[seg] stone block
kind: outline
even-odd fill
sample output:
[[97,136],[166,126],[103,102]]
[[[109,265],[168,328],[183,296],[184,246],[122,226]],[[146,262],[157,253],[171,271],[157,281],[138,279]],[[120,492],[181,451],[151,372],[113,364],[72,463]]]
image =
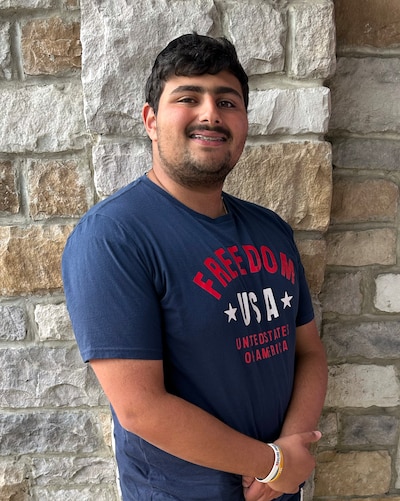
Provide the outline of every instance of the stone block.
[[101,501],[120,501],[120,499],[113,488],[111,486],[103,485],[98,486],[93,486],[81,488],[61,488],[57,487],[51,488],[35,488],[33,491],[35,498],[41,501],[94,501],[92,500]]
[[69,70],[80,68],[81,64],[80,23],[76,22],[65,22],[63,19],[56,17],[45,19],[32,19],[22,26],[22,34],[21,45],[23,60],[23,66],[24,72],[28,75],[59,75],[64,73]]
[[4,461],[0,461],[0,499],[3,501],[26,501],[30,500],[29,491],[30,484],[28,466],[23,460],[6,460]]
[[238,164],[229,175],[225,183],[225,190],[239,197],[270,208],[275,211],[293,227],[297,230],[308,230],[325,231],[329,224],[331,200],[331,168],[330,147],[328,143],[318,142],[305,142],[303,143],[278,143],[254,146],[247,146]]
[[333,2],[329,0],[319,0],[318,2],[308,3],[304,2],[294,3],[289,7],[290,45],[288,63],[288,75],[297,78],[326,78],[330,76],[334,73],[336,60],[335,55],[335,27],[333,11]]
[[324,280],[326,264],[326,244],[325,240],[297,240],[297,245],[305,271],[308,284],[312,294],[318,295],[320,293]]
[[[30,84],[4,88],[0,94],[0,108],[2,112],[0,116],[0,151],[8,153],[30,152],[40,153],[82,149],[86,143],[87,138],[83,116],[82,91],[80,82],[70,81],[69,82],[34,85]],[[25,112],[29,108],[29,113]]]
[[331,218],[331,223],[336,224],[374,222],[390,222],[395,221],[398,212],[399,190],[398,186],[393,182],[383,179],[375,179],[359,180],[345,177],[334,179]]
[[383,407],[394,407],[400,404],[400,388],[395,367],[391,365],[382,366],[372,365],[363,365],[343,364],[329,367],[328,389],[325,403],[326,407],[339,408],[368,408],[372,406]]
[[9,296],[27,293],[38,293],[62,289],[61,270],[61,256],[68,236],[72,229],[71,225],[62,226],[56,225],[50,226],[31,226],[26,228],[10,226],[0,227],[0,294]]
[[98,428],[98,424],[95,414],[87,411],[48,411],[44,410],[39,412],[14,413],[0,413],[0,432],[2,439],[0,443],[0,455],[51,454],[87,454],[99,451],[104,445]]
[[318,446],[323,447],[336,447],[338,440],[338,419],[336,413],[328,413],[321,416],[318,426],[318,429],[322,432],[322,436],[319,442],[318,441]]
[[132,132],[143,136],[145,132],[141,120],[141,111],[144,100],[144,86],[156,56],[172,39],[184,34],[196,31],[201,34],[209,34],[214,27],[214,19],[219,18],[213,0],[193,0],[189,2],[178,0],[169,0],[167,9],[165,3],[151,0],[143,0],[139,2],[109,2],[105,3],[101,0],[88,0],[82,3],[82,15],[81,36],[83,49],[82,58],[82,79],[85,97],[85,110],[87,123],[90,130],[103,134],[108,133]]
[[392,98],[400,94],[400,58],[382,58],[366,57],[362,58],[350,57],[338,57],[336,73],[329,83],[332,99],[332,111],[330,123],[330,130],[358,134],[368,134],[389,133],[398,134],[400,130],[400,122],[398,118],[400,114],[400,101]]
[[83,364],[75,345],[71,347],[48,348],[38,345],[19,348],[0,348],[0,359],[2,370],[2,377],[0,381],[0,406],[5,408],[12,407],[22,409],[33,407],[66,407],[106,405],[107,402],[90,366]]
[[337,32],[337,40],[339,48],[352,47],[357,47],[392,48],[400,46],[400,33],[399,29],[400,21],[400,6],[397,0],[373,0],[361,2],[358,0],[335,0],[335,5]]
[[70,217],[77,217],[81,216],[88,210],[94,199],[93,194],[92,183],[89,168],[79,164],[79,161],[71,160],[32,160],[28,161],[27,176],[27,180],[29,195],[29,211],[32,218],[38,220],[53,216]]
[[0,213],[2,212],[10,214],[18,214],[20,207],[17,178],[17,173],[14,164],[9,161],[0,161]]
[[326,276],[324,281],[320,299],[322,306],[324,312],[331,312],[346,315],[360,315],[363,302],[363,295],[361,286],[362,282],[362,272],[354,273],[332,273]]
[[327,497],[338,496],[339,499],[350,498],[353,496],[368,496],[385,495],[389,489],[391,477],[391,458],[387,451],[373,451],[353,452],[343,453],[331,451],[318,453],[317,460],[315,496]]
[[324,86],[307,88],[254,90],[250,91],[249,98],[249,136],[268,135],[296,135],[313,133],[318,134],[325,134],[328,130],[330,111],[330,90]]
[[396,231],[387,228],[376,229],[355,231],[333,232],[329,232],[326,237],[327,241],[327,265],[350,266],[355,266],[357,267],[377,264],[384,265],[392,265],[396,263]]
[[353,448],[362,446],[377,447],[385,446],[390,447],[396,443],[399,424],[398,418],[394,416],[380,415],[345,415],[341,417],[341,444]]
[[104,197],[114,193],[118,189],[128,184],[146,172],[151,169],[152,161],[151,147],[149,142],[137,140],[132,143],[115,143],[99,144],[93,148],[94,181],[97,192],[100,197]]
[[9,80],[12,78],[12,64],[11,51],[10,28],[11,26],[9,22],[0,22],[0,79]]
[[20,341],[25,339],[27,330],[26,324],[25,313],[21,307],[17,306],[0,305],[0,340],[13,341]]
[[48,8],[57,7],[57,0],[0,0],[0,9],[24,8]]
[[274,6],[264,2],[255,3],[248,0],[225,5],[223,17],[227,37],[235,46],[240,60],[247,74],[252,75],[283,71],[285,62],[285,50],[287,23],[285,14]]
[[329,361],[342,360],[349,358],[362,357],[368,359],[387,359],[400,358],[400,341],[398,333],[400,326],[400,321],[375,321],[373,322],[364,322],[356,324],[340,322],[338,323],[325,323],[323,331],[323,339],[328,355]]
[[376,287],[376,291],[374,299],[374,305],[378,310],[393,313],[400,313],[400,274],[388,273],[377,276],[375,281]]
[[373,139],[353,138],[333,138],[332,143],[333,164],[337,167],[345,169],[353,169],[398,171],[399,167],[400,149],[400,142],[395,140],[387,139]]
[[35,306],[34,315],[38,330],[38,336],[40,341],[57,340],[70,340],[74,339],[72,327],[66,306],[63,302],[62,304],[39,304]]

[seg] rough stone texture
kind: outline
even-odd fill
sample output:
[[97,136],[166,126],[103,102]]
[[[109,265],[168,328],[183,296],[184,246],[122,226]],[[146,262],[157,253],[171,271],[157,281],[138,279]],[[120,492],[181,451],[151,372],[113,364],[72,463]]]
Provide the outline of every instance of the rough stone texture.
[[29,480],[28,469],[26,463],[22,461],[0,461],[0,499],[4,501],[29,501]]
[[0,358],[2,370],[0,402],[0,407],[7,408],[12,407],[22,409],[32,407],[51,407],[58,408],[85,405],[97,406],[106,404],[106,400],[90,367],[83,364],[76,347],[61,347],[44,349],[39,345],[11,349],[0,347]]
[[[234,44],[237,50],[239,58],[246,72],[251,75],[283,71],[285,59],[286,25],[286,17],[283,12],[266,2],[256,3],[247,0],[227,5],[225,12],[227,36]],[[247,20],[258,20],[253,23],[250,31],[249,26],[243,19],[244,12]]]
[[[81,37],[83,49],[82,62],[82,81],[86,98],[85,105],[86,118],[89,129],[100,133],[133,132],[144,135],[140,115],[144,97],[143,88],[157,54],[171,39],[183,34],[195,31],[201,34],[209,34],[214,24],[214,17],[218,17],[213,0],[193,0],[186,2],[170,0],[166,9],[166,3],[143,0],[139,2],[110,2],[104,10],[102,0],[87,0],[81,4],[82,14]],[[143,40],[151,42],[143,51]]]
[[333,15],[333,4],[331,1],[322,0],[311,3],[294,3],[289,9],[289,14],[291,17],[291,47],[288,65],[288,75],[298,78],[326,78],[332,75],[335,70],[335,29],[332,21]]
[[361,357],[367,359],[395,359],[400,358],[400,339],[398,334],[400,326],[400,322],[396,321],[377,321],[373,322],[366,322],[358,324],[332,323],[327,323],[324,327],[323,340],[330,360],[334,361]]
[[[83,119],[82,92],[80,84],[72,81],[68,83],[52,84],[38,86],[34,85],[18,86],[2,89],[0,96],[0,108],[2,112],[0,116],[0,151],[7,152],[16,152],[34,151],[38,153],[45,152],[64,151],[68,149],[82,149],[86,137]],[[31,110],[27,115],[26,109]],[[22,115],[25,120],[20,120]]]
[[400,123],[398,119],[400,112],[400,101],[392,98],[400,93],[400,58],[371,58],[342,57],[338,58],[336,75],[329,81],[332,95],[332,114],[329,129],[357,134],[388,133],[400,133]]
[[335,447],[338,442],[338,419],[336,413],[332,413],[328,413],[321,416],[320,421],[318,425],[318,429],[322,432],[322,437],[319,442],[320,447]]
[[229,175],[226,181],[224,189],[229,192],[244,199],[250,200],[270,208],[275,211],[296,229],[301,229],[325,231],[329,223],[329,218],[331,199],[331,178],[330,147],[328,143],[307,143],[277,143],[268,145],[252,146],[246,147],[241,159],[235,168]]
[[333,162],[334,166],[346,169],[371,169],[394,171],[398,171],[400,166],[399,164],[400,152],[400,142],[386,138],[379,139],[367,138],[359,138],[354,137],[350,138],[334,138],[332,141],[332,146]]
[[57,3],[57,0],[0,0],[0,9],[17,8],[47,8],[56,7]]
[[3,212],[14,214],[18,213],[20,206],[17,179],[17,173],[12,161],[0,161],[0,213]]
[[68,70],[81,67],[81,47],[79,38],[80,32],[80,26],[78,22],[66,23],[60,18],[55,17],[47,19],[34,19],[26,23],[22,28],[22,52],[24,63],[24,70],[27,75],[38,75],[42,74],[55,75],[63,73]]
[[361,46],[381,48],[392,48],[400,46],[400,6],[397,0],[369,0],[361,2],[358,0],[335,0],[335,6],[337,30],[337,41],[339,47],[356,46]]
[[324,312],[332,312],[344,315],[358,315],[361,313],[363,298],[361,287],[362,279],[362,272],[356,272],[358,273],[329,274],[325,279],[320,297],[323,307]]
[[29,212],[33,219],[38,220],[52,216],[74,217],[83,215],[89,208],[92,204],[93,197],[92,190],[92,186],[89,168],[79,165],[78,161],[70,160],[66,161],[50,160],[33,160],[28,163],[27,179],[29,194]]
[[16,306],[5,306],[0,305],[0,340],[15,341],[20,341],[25,339],[27,330],[26,325],[26,319],[24,310],[20,307]]
[[70,489],[67,488],[63,489],[56,487],[52,489],[50,488],[42,488],[32,489],[37,499],[41,501],[94,501],[92,500],[100,501],[120,501],[116,496],[115,489],[109,486],[100,485],[102,486],[92,486],[84,488]]
[[251,91],[249,95],[249,135],[261,135],[284,134],[291,135],[313,133],[318,134],[327,133],[330,113],[329,103],[330,99],[330,90],[324,86],[314,88],[280,89],[272,89]]
[[0,227],[0,294],[11,296],[24,293],[46,291],[57,289],[61,289],[62,285],[60,268],[61,264],[61,255],[67,238],[72,228],[71,225],[61,226],[53,225],[48,227],[32,226],[26,228],[14,227]]
[[11,25],[7,22],[0,22],[0,79],[10,80],[12,76],[11,58],[10,35],[10,29]]
[[390,447],[396,442],[399,425],[399,421],[397,417],[380,415],[344,415],[341,419],[341,426],[342,430],[341,443],[346,446],[351,447],[363,446],[376,447],[381,447],[383,446]]
[[74,339],[72,327],[66,306],[63,302],[62,304],[39,304],[35,306],[34,314],[38,329],[38,336],[40,341],[55,340],[70,340]]
[[391,475],[391,459],[387,451],[350,452],[348,453],[332,452],[329,451],[318,454],[317,461],[315,496],[337,496],[341,499],[353,496],[384,495],[389,490]]
[[107,196],[113,193],[119,188],[126,185],[147,171],[151,169],[151,148],[149,143],[140,140],[132,143],[118,144],[102,144],[98,145],[93,149],[94,179],[96,189],[99,196],[102,197]]
[[332,232],[327,235],[327,264],[331,265],[346,266],[355,266],[360,267],[374,264],[387,265],[396,264],[396,233],[392,230],[387,228],[358,231],[336,232]]
[[399,190],[398,186],[393,182],[382,179],[370,179],[361,181],[357,179],[349,179],[347,177],[334,179],[331,218],[331,223],[335,224],[350,223],[357,223],[377,221],[395,221],[398,210]]
[[391,365],[384,366],[370,365],[342,364],[344,365],[329,366],[329,373],[328,390],[325,405],[328,407],[351,407],[368,408],[372,406],[385,407],[394,407],[400,404],[400,389],[395,367]]
[[326,264],[326,244],[325,240],[301,240],[296,242],[298,247],[302,262],[304,267],[307,280],[310,289],[313,294],[318,295],[320,292],[323,284]]
[[379,275],[376,279],[376,292],[374,300],[374,305],[378,310],[393,313],[400,313],[400,275],[388,273],[388,274]]
[[69,411],[48,411],[20,413],[0,413],[0,431],[2,439],[0,443],[0,455],[60,453],[67,454],[78,453],[82,454],[95,452],[101,447],[102,442],[97,421],[93,412],[83,411]]

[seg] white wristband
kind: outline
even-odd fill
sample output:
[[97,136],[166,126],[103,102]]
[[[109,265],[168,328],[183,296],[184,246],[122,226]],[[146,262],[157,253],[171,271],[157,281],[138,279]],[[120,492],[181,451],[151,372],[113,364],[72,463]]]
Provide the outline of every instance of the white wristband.
[[273,443],[268,443],[267,445],[273,449],[275,457],[274,458],[274,462],[272,468],[270,472],[265,478],[261,478],[255,477],[255,479],[259,482],[264,483],[268,483],[274,480],[277,476],[281,469],[282,459],[283,459],[282,454],[280,447]]

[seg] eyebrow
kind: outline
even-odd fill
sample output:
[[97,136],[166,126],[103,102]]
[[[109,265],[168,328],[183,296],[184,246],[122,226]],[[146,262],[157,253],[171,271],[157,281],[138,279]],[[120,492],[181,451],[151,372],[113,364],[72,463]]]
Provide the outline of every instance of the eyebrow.
[[[205,88],[200,86],[190,85],[181,85],[172,90],[171,95],[180,93],[185,92],[193,92],[197,93],[204,94],[209,91]],[[224,94],[233,94],[237,96],[243,100],[243,95],[235,89],[231,87],[227,86],[219,86],[211,90],[217,95]]]

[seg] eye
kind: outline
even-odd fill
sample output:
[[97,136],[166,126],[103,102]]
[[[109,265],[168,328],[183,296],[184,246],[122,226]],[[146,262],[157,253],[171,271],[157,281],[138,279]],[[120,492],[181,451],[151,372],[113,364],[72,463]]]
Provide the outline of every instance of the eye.
[[196,103],[196,99],[193,97],[185,96],[180,98],[176,101],[179,103],[188,104],[192,104]]
[[232,101],[226,100],[221,100],[220,102],[219,100],[218,106],[222,108],[234,108],[235,106],[235,105]]

